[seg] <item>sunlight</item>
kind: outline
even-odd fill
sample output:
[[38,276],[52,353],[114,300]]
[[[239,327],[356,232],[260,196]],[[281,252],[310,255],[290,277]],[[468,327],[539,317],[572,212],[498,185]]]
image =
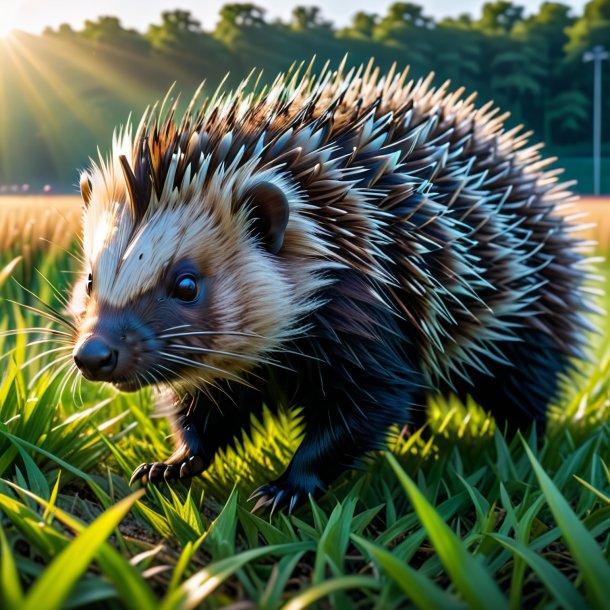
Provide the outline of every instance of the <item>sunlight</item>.
[[14,17],[16,17],[9,12],[7,15],[3,15],[0,21],[0,39],[9,39],[11,34],[18,26]]

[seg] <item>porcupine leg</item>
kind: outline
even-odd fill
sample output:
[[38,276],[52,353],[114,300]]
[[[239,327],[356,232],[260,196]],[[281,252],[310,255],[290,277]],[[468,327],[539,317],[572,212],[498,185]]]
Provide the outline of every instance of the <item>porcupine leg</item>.
[[209,395],[198,392],[193,396],[187,396],[180,400],[172,419],[176,440],[176,446],[172,455],[166,461],[141,464],[133,473],[130,484],[137,480],[149,481],[154,484],[188,479],[200,474],[208,468],[218,450],[229,445],[241,431],[248,428],[252,414],[257,414],[257,405],[261,405],[261,397],[259,393],[250,389],[218,389],[211,389]]
[[[312,417],[308,412],[306,433],[302,442],[286,470],[279,478],[257,489],[250,499],[259,498],[252,511],[264,506],[270,506],[272,510],[281,506],[287,506],[290,513],[296,505],[306,500],[309,494],[318,495],[345,470],[354,467],[367,451],[381,448],[389,423],[389,419],[379,424],[372,422],[362,413],[354,412],[355,406],[351,402],[348,408],[349,413],[341,413],[339,405],[324,401],[319,404],[321,410]],[[375,408],[381,410],[377,404]]]
[[544,433],[546,422],[546,413],[549,402],[555,395],[558,389],[560,373],[568,371],[570,361],[548,334],[537,331],[528,331],[523,333],[523,342],[512,342],[503,346],[503,354],[513,366],[503,366],[491,361],[487,364],[493,376],[480,376],[473,380],[472,385],[460,394],[469,394],[486,410],[492,413],[501,431],[505,432],[510,439],[518,430],[524,433],[534,425],[540,434]]
[[298,504],[306,500],[309,494],[316,495],[322,491],[344,471],[357,465],[367,451],[379,449],[383,446],[389,426],[396,422],[402,424],[409,419],[410,408],[416,392],[412,383],[416,374],[386,353],[379,352],[370,358],[370,366],[356,367],[352,362],[344,366],[331,358],[333,369],[321,394],[311,395],[304,407],[306,431],[302,442],[286,470],[279,478],[257,489],[250,499],[259,498],[252,511],[264,506],[270,506],[272,510],[281,506],[287,506],[290,512]]

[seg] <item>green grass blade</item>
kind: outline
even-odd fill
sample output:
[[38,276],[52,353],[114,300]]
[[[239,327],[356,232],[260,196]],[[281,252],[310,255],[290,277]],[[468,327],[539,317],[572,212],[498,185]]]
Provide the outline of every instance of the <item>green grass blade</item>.
[[318,585],[309,588],[304,592],[296,596],[289,602],[282,607],[282,610],[300,610],[309,606],[315,602],[333,593],[353,589],[371,589],[376,590],[380,588],[380,583],[373,578],[366,576],[346,576],[338,578],[330,579]]
[[40,578],[36,581],[30,590],[22,607],[23,610],[59,610],[73,587],[87,568],[100,547],[106,540],[144,492],[136,492],[118,503],[106,511],[98,518],[51,562]]
[[555,520],[563,535],[565,541],[580,569],[589,597],[595,608],[607,610],[610,597],[610,567],[599,546],[539,463],[528,446],[524,443],[525,450],[530,461],[540,486]]
[[479,561],[470,554],[464,544],[442,519],[401,467],[393,455],[386,453],[387,458],[402,486],[409,497],[415,510],[448,574],[457,588],[471,608],[478,610],[488,610],[492,607],[496,610],[508,610],[508,604],[498,587]]
[[399,586],[418,608],[425,610],[455,610],[462,609],[466,606],[441,589],[431,580],[399,559],[390,552],[359,536],[352,535],[353,541],[367,551],[370,556],[375,559],[385,573]]
[[498,534],[488,534],[488,536],[495,540],[505,548],[511,551],[515,557],[519,557],[524,560],[537,575],[544,584],[548,592],[552,594],[560,607],[566,610],[581,610],[587,607],[586,601],[563,574],[556,568],[535,552],[504,535]]
[[23,604],[23,593],[18,573],[11,550],[2,527],[0,525],[0,607],[6,610],[18,610],[22,608]]
[[205,569],[201,570],[180,585],[177,589],[167,596],[161,605],[161,610],[189,610],[197,607],[223,582],[233,574],[252,561],[270,555],[287,555],[313,549],[314,544],[307,542],[301,542],[282,545],[267,546],[245,551],[231,557],[209,564]]
[[[144,580],[127,558],[122,557],[116,549],[108,544],[103,544],[98,551],[97,558],[100,568],[112,582],[116,589],[124,598],[128,599],[139,608],[151,609],[156,607],[156,601],[152,592]],[[86,530],[86,526],[73,516],[43,499],[38,497],[28,490],[22,489],[8,481],[2,481],[6,484],[36,501],[45,508],[45,514],[51,514],[59,521],[73,530],[78,534],[82,534]],[[19,504],[5,496],[0,495],[0,508],[10,509],[11,505],[19,507]],[[24,506],[24,517],[29,517],[28,521],[35,522],[39,521],[39,517],[28,508]],[[37,527],[36,532],[42,535]],[[22,522],[27,519],[21,517]],[[55,533],[56,530],[48,529]],[[56,533],[57,538],[61,535]]]
[[574,474],[574,478],[581,484],[588,489],[604,502],[610,505],[610,497],[605,494],[600,490],[595,487],[591,484],[580,477]]

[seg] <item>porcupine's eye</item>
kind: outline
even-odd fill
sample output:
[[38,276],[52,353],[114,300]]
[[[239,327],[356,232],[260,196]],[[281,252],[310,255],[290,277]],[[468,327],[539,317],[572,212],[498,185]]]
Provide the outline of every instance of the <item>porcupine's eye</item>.
[[197,280],[194,275],[187,273],[177,277],[172,293],[172,296],[184,302],[192,302],[197,298],[198,292]]
[[92,288],[92,273],[89,273],[86,283],[86,292],[87,296],[91,296]]

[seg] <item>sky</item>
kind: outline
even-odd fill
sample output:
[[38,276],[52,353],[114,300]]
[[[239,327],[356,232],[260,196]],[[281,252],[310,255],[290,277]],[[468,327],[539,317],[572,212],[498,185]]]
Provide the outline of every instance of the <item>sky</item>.
[[[178,8],[190,10],[202,22],[204,29],[212,29],[216,21],[219,8],[232,0],[145,0],[87,0],[0,0],[0,35],[12,29],[19,29],[38,34],[47,26],[55,27],[62,23],[69,23],[79,29],[85,19],[94,19],[100,15],[114,15],[120,18],[124,26],[144,30],[151,23],[159,22],[159,16],[162,11]],[[354,13],[360,10],[382,14],[395,0],[249,0],[267,10],[267,19],[279,17],[287,20],[293,7],[299,5],[315,5],[323,7],[323,16],[338,25],[346,25]],[[434,17],[455,16],[465,12],[478,16],[484,0],[413,0],[425,8],[425,13]],[[517,0],[518,4],[525,6],[528,12],[532,12],[542,3],[538,0]],[[586,1],[582,0],[559,0],[573,7],[579,14]]]

